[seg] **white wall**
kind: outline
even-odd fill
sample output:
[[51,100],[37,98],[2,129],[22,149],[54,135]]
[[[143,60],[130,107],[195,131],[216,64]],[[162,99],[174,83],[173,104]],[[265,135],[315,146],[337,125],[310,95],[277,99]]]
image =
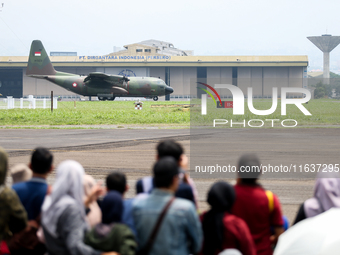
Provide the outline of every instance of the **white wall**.
[[186,67],[185,69],[184,67],[183,80],[183,94],[184,96],[188,96],[191,94],[190,89],[191,82],[195,81],[197,76],[197,71],[196,67]]
[[170,85],[174,90],[174,94],[173,92],[172,96],[177,95],[183,95],[184,90],[183,89],[184,83],[183,72],[183,68],[177,67],[171,67],[170,70]]
[[[207,83],[212,86],[216,84],[232,84],[232,68],[228,67],[208,67],[207,70]],[[231,92],[228,91],[230,90],[222,89],[216,89],[217,93],[222,97],[227,96],[232,96]]]
[[170,70],[170,86],[174,88],[174,93],[170,95],[172,96],[176,96],[185,97],[190,95],[190,85],[192,81],[196,80],[197,74],[196,67],[171,67]]
[[263,70],[262,67],[252,67],[251,70],[251,86],[253,89],[253,97],[262,97],[262,82],[263,84],[262,74]]
[[165,81],[165,67],[151,67],[150,70],[150,77],[158,77],[164,81]]
[[251,70],[253,68],[247,67],[241,67],[239,68],[238,69],[238,76],[237,85],[242,91],[245,97],[247,96],[248,92],[247,93],[248,87],[252,87],[251,80],[252,77],[250,76],[252,75]]

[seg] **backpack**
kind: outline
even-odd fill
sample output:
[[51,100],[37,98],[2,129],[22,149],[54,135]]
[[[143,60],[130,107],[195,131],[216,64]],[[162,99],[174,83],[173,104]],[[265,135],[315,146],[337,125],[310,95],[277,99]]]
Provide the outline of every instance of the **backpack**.
[[274,196],[272,192],[268,190],[265,191],[265,192],[268,199],[269,212],[271,213],[274,209]]
[[12,255],[13,254],[34,254],[41,255],[45,254],[46,250],[45,245],[38,240],[37,234],[40,224],[40,217],[39,215],[37,219],[28,221],[27,227],[23,230],[17,233],[13,234],[13,235],[7,242],[8,247]]

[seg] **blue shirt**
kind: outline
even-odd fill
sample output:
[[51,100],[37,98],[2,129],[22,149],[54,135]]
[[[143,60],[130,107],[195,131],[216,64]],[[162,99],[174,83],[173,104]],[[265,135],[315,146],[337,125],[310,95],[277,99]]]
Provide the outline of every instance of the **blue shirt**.
[[17,183],[12,186],[12,187],[16,192],[27,213],[28,220],[32,220],[37,218],[40,214],[42,205],[47,192],[48,186],[46,180],[41,178],[34,177],[29,180],[30,181]]
[[[186,199],[176,198],[171,205],[164,218],[149,254],[152,255],[160,254],[165,255],[169,254],[184,255],[197,253],[200,251],[202,242],[202,232],[201,225],[194,204]],[[137,239],[141,248],[145,246],[158,219],[166,204],[174,194],[155,188],[150,195],[144,198],[136,199],[133,203],[133,216],[137,235]]]
[[132,211],[133,207],[132,207],[134,199],[135,198],[130,198],[132,199],[125,199],[124,202],[124,208],[122,218],[122,223],[126,224],[132,231],[134,234],[135,236],[136,234],[136,232],[134,224],[133,216]]

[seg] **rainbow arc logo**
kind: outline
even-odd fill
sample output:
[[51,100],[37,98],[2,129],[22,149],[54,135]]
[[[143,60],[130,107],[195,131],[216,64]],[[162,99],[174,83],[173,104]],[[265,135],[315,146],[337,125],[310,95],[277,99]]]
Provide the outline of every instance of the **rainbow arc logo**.
[[215,94],[219,101],[219,102],[220,103],[216,102],[215,96],[208,90],[203,88],[197,87],[198,88],[207,93],[213,100],[217,108],[233,108],[233,101],[223,101],[223,103],[220,96],[217,92],[213,87],[205,83],[200,82],[196,82],[210,89]]

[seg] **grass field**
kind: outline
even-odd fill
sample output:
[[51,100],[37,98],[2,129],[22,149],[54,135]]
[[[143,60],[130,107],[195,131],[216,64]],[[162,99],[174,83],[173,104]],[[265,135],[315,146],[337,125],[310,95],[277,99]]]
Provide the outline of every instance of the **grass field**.
[[189,126],[190,118],[190,110],[177,107],[173,108],[161,107],[163,108],[151,108],[151,104],[188,104],[188,101],[182,102],[151,102],[149,101],[143,102],[143,110],[135,110],[134,102],[130,101],[76,101],[76,109],[73,102],[62,101],[58,103],[58,108],[51,113],[50,109],[20,109],[0,110],[0,126],[18,126],[23,125],[27,126],[64,125],[148,125]]
[[[189,101],[180,101],[160,102],[144,101],[142,110],[135,110],[133,101],[76,101],[76,109],[73,102],[68,102],[64,101],[58,102],[58,108],[51,113],[50,109],[22,109],[0,110],[0,126],[7,127],[30,126],[34,128],[45,128],[63,126],[75,128],[85,125],[116,125],[119,127],[138,126],[152,126],[164,128],[186,127],[190,127],[190,123],[193,125],[204,125],[211,126],[212,119],[233,119],[233,121],[238,121],[254,119],[294,119],[298,121],[298,126],[313,126],[340,127],[340,100],[320,99],[312,100],[304,106],[311,112],[312,116],[305,116],[296,106],[288,105],[286,116],[281,116],[280,100],[278,104],[277,110],[272,114],[268,116],[258,116],[251,113],[246,103],[245,108],[245,115],[242,116],[232,115],[232,109],[216,109],[212,100],[208,100],[208,113],[205,117],[201,115],[201,109],[199,105],[190,109],[179,107],[150,107],[153,105],[189,104]],[[254,100],[254,107],[257,109],[270,109],[272,101],[268,99]],[[201,103],[193,101],[191,103]]]

